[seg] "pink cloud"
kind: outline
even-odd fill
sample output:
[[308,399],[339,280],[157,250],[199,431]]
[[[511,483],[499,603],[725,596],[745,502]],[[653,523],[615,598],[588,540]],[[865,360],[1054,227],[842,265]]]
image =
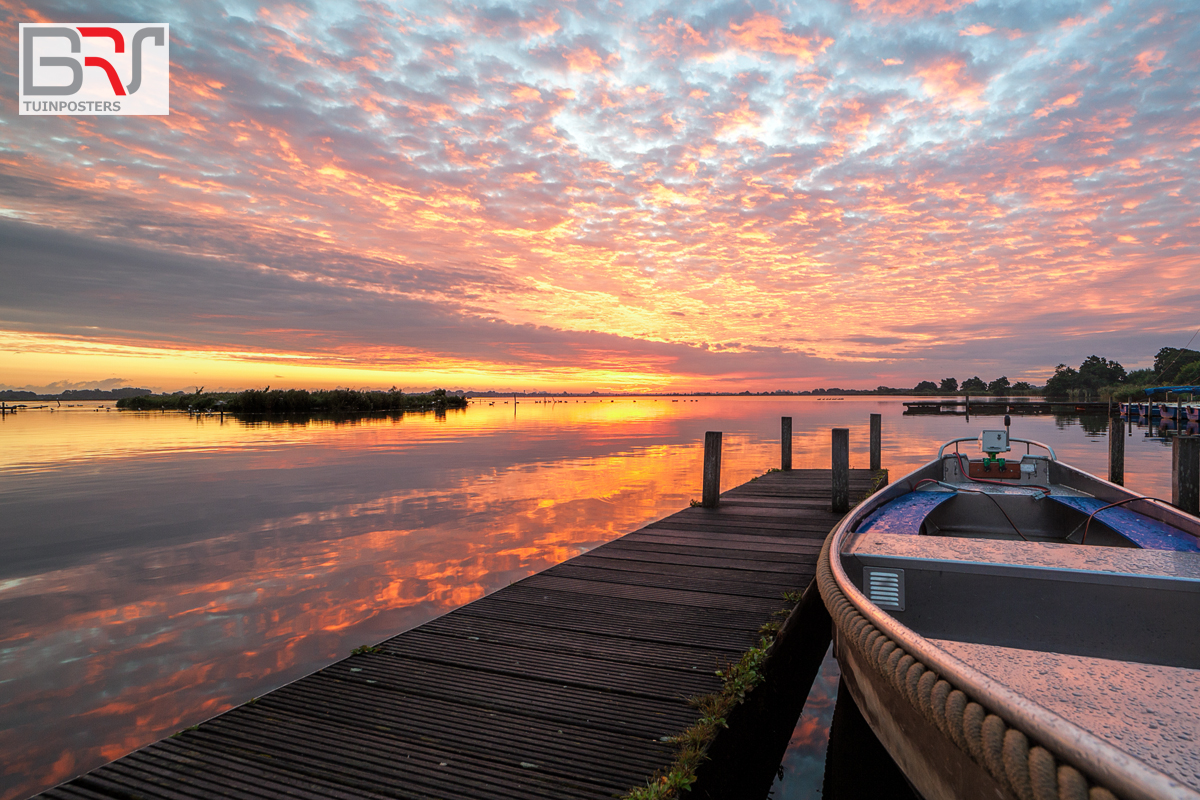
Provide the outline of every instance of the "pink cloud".
[[1135,59],[1135,65],[1131,70],[1133,74],[1141,76],[1149,76],[1157,66],[1161,64],[1165,55],[1164,51],[1160,49],[1143,51],[1139,53]]
[[1065,95],[1035,111],[1033,116],[1036,118],[1042,118],[1060,109],[1070,107],[1076,105],[1079,98],[1077,94]]
[[975,23],[957,32],[959,36],[967,36],[971,37],[987,35],[995,31],[995,28],[982,23]]
[[564,56],[570,71],[588,73],[602,69],[604,61],[596,51],[589,47],[584,47],[579,49],[566,52]]
[[859,10],[874,15],[883,16],[926,17],[953,11],[972,4],[975,0],[852,0],[853,5]]
[[833,39],[816,35],[802,36],[787,32],[779,18],[761,13],[757,13],[743,23],[731,23],[729,37],[732,42],[746,49],[795,58],[797,63],[810,64],[833,43]]
[[981,108],[984,104],[980,98],[984,85],[971,77],[968,73],[964,59],[959,56],[946,56],[918,69],[914,72],[922,81],[922,88],[928,95],[973,109]]

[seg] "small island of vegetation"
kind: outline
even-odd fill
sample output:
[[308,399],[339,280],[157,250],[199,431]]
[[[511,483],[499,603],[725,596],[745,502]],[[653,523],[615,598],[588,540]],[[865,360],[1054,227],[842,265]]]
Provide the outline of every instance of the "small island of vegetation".
[[309,391],[300,389],[272,390],[268,388],[237,392],[203,392],[202,388],[193,393],[151,394],[117,400],[117,408],[140,411],[158,411],[173,410],[199,412],[222,411],[231,413],[276,415],[302,413],[319,414],[341,414],[404,411],[441,410],[466,407],[468,401],[464,397],[439,389],[427,393],[407,394],[394,388],[388,391],[362,391],[343,389]]

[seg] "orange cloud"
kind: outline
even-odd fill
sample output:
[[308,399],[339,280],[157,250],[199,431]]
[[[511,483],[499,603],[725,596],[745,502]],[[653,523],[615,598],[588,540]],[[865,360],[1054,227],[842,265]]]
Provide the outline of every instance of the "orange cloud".
[[1066,31],[1077,27],[1095,22],[1112,11],[1112,5],[1106,4],[1098,8],[1095,13],[1087,17],[1081,14],[1062,21],[1059,25],[1060,29]]
[[747,49],[795,58],[797,63],[810,64],[833,43],[833,39],[820,37],[816,35],[805,37],[786,32],[780,19],[776,17],[760,13],[756,14],[742,24],[730,23],[730,38],[739,45]]
[[959,36],[967,36],[972,37],[986,35],[992,33],[995,29],[988,25],[981,23],[976,23],[965,28],[959,31]]
[[522,31],[531,36],[548,36],[558,31],[561,27],[557,20],[557,9],[544,16],[526,20],[522,20],[519,24]]
[[20,21],[46,24],[56,22],[62,22],[57,17],[50,18],[32,6],[28,6],[14,16],[18,16]]
[[1070,94],[1059,98],[1052,103],[1042,107],[1036,111],[1033,116],[1036,118],[1042,118],[1062,108],[1066,108],[1076,105],[1078,98],[1078,94]]
[[577,50],[570,51],[564,55],[569,68],[572,72],[589,73],[603,69],[604,60],[591,48],[585,47]]
[[678,20],[672,18],[658,25],[654,32],[650,34],[649,41],[656,55],[678,56],[682,54],[694,52],[708,45],[709,39],[686,22]]
[[928,95],[947,100],[971,109],[981,108],[984,104],[979,97],[985,87],[967,75],[965,62],[960,57],[947,57],[930,65],[916,70],[916,75],[922,79],[922,88]]
[[964,6],[972,4],[976,0],[853,0],[853,4],[858,10],[884,16],[927,17],[955,10]]

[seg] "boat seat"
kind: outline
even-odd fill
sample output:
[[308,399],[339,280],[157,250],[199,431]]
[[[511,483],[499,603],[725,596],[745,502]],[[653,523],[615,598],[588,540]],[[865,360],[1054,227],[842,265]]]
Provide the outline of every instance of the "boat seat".
[[[1148,518],[1123,507],[1118,506],[1095,513],[1095,518],[1144,549],[1194,553],[1200,553],[1200,542],[1194,537],[1168,524]],[[1050,499],[1089,515],[1108,504],[1094,497],[1052,495]]]
[[914,536],[920,534],[923,521],[939,505],[958,493],[949,491],[915,491],[901,496],[877,509],[863,521],[856,531],[862,533],[867,532]]

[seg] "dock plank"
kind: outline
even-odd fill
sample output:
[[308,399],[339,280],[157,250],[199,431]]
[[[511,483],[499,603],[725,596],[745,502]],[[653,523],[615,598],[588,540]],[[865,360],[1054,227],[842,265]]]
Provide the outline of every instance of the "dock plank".
[[[78,800],[137,797],[188,800],[217,796],[250,799],[344,800],[367,797],[430,799],[449,797],[494,800],[620,797],[670,763],[674,750],[668,739],[686,729],[699,715],[688,699],[720,688],[716,672],[758,641],[758,629],[785,605],[783,593],[804,589],[812,578],[821,542],[840,516],[831,512],[831,476],[829,470],[774,471],[724,493],[718,508],[687,508],[379,644],[378,651],[351,656],[187,731],[151,745],[45,792],[44,797]],[[851,497],[861,497],[872,485],[871,472],[852,470]]]

